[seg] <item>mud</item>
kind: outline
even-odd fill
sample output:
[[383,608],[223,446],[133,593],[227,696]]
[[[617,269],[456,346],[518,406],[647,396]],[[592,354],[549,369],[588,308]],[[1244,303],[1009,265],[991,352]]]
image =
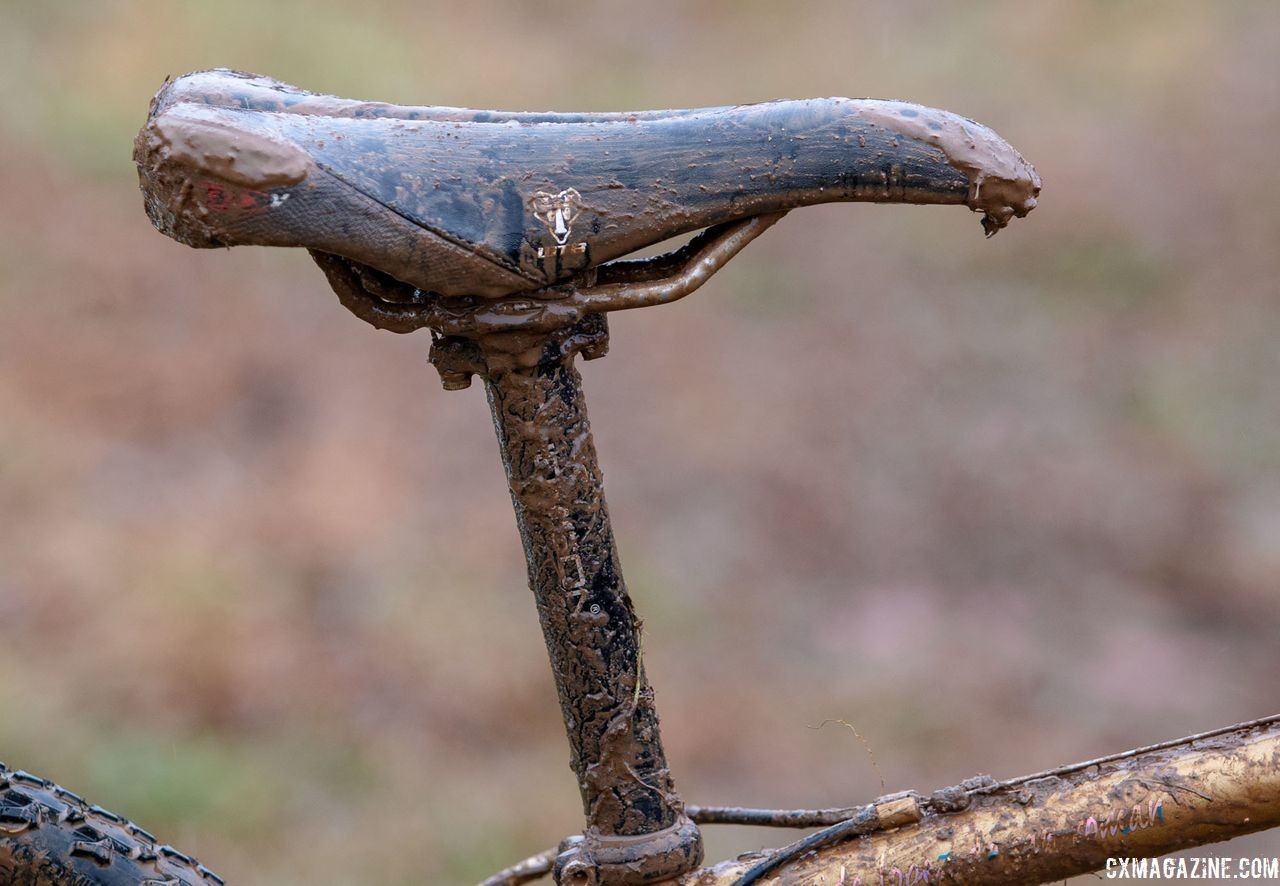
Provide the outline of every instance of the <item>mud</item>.
[[641,652],[641,624],[625,588],[603,493],[602,481],[574,357],[594,332],[589,329],[548,340],[541,360],[534,367],[486,369],[486,387],[527,560],[528,573],[545,638],[570,746],[570,764],[577,778],[587,825],[583,839],[569,848],[559,867],[582,871],[610,871],[609,883],[641,883],[691,870],[701,861],[701,844],[697,829],[685,816],[663,753],[653,692],[646,679]]
[[594,112],[589,113],[535,112],[510,112],[439,106],[399,105],[383,102],[348,99],[306,91],[266,76],[226,69],[215,69],[190,73],[166,82],[153,101],[151,113],[156,114],[177,104],[187,102],[265,112],[358,119],[394,119],[415,121],[517,123],[522,124],[597,121],[631,121],[691,113],[695,111]]
[[951,164],[965,173],[971,185],[965,202],[972,210],[984,213],[983,226],[989,236],[1007,225],[1011,217],[1023,217],[1035,208],[1041,187],[1041,179],[1033,167],[1010,145],[988,128],[972,120],[921,106],[899,102],[864,100],[858,103],[858,115],[879,125],[939,148]]
[[242,187],[262,190],[298,184],[307,176],[313,165],[308,153],[290,142],[273,138],[261,132],[230,125],[194,107],[184,106],[152,120],[139,134],[136,148],[138,156],[149,165],[173,164],[202,177],[212,176]]

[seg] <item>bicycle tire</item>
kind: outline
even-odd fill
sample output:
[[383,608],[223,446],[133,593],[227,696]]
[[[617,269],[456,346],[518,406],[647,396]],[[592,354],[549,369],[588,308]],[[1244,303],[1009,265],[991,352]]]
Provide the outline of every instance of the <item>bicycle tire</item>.
[[11,770],[0,762],[0,882],[9,886],[224,886],[225,881],[194,858],[156,840],[154,836],[120,816],[83,800],[80,796],[48,780],[21,770]]

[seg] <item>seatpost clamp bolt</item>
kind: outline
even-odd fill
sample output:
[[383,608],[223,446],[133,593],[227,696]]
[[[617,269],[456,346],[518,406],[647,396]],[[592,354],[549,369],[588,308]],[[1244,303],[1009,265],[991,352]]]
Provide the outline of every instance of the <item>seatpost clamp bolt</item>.
[[434,336],[428,360],[438,370],[443,388],[448,391],[462,390],[470,387],[473,376],[485,374],[487,366],[482,352],[475,340],[457,336]]
[[[599,880],[597,868],[583,854],[581,849],[573,849],[557,858],[556,867],[554,877],[558,886],[598,886]],[[565,855],[572,856],[564,862]]]

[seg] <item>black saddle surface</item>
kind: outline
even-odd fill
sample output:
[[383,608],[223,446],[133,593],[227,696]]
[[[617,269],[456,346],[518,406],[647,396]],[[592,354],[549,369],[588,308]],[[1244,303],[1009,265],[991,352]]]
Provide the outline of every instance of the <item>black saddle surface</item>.
[[716,224],[821,202],[852,201],[965,204],[982,213],[989,233],[1034,207],[1040,181],[1029,164],[987,127],[949,113],[906,103],[831,98],[681,110],[590,114],[493,112],[355,101],[313,94],[264,77],[223,70],[193,73],[164,84],[134,147],[149,214],[158,228],[186,244],[200,246],[254,244],[310,247],[368,265],[422,290],[447,295],[497,297],[561,282],[589,268],[676,235]]

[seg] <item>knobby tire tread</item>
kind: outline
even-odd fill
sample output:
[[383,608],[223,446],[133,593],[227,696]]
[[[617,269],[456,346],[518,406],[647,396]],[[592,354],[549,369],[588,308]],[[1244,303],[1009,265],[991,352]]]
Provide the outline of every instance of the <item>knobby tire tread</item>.
[[45,779],[0,764],[0,884],[7,886],[223,886],[224,880],[190,856],[156,840],[154,836],[120,816],[88,803],[76,794]]

